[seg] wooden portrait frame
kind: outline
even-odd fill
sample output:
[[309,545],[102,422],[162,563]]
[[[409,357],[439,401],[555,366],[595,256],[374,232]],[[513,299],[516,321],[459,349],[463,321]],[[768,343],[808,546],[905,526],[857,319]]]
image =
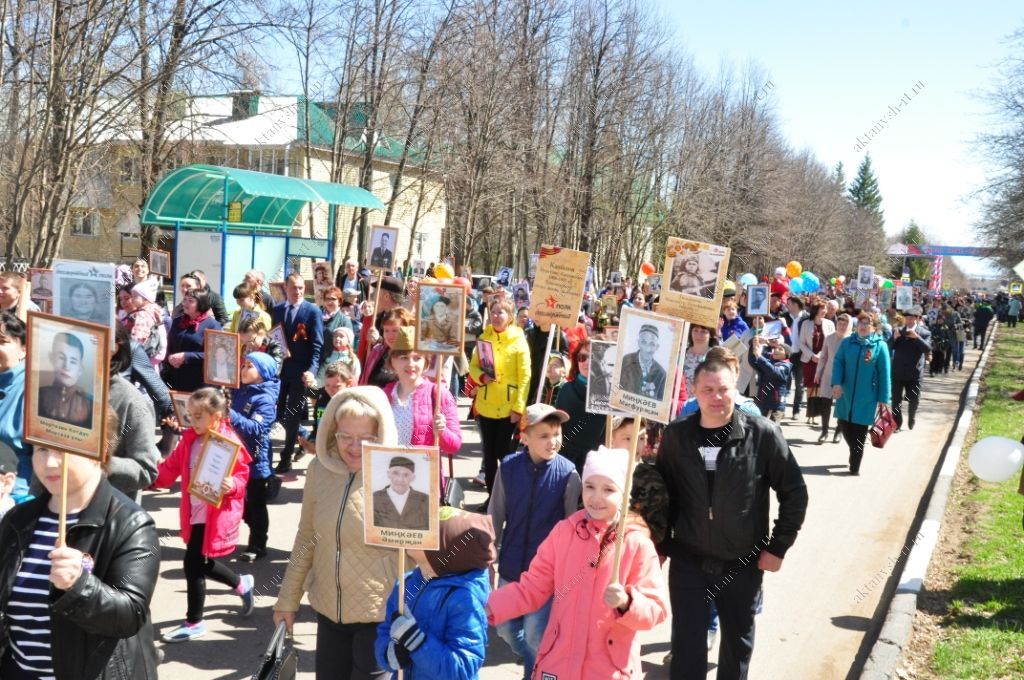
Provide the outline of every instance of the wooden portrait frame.
[[[665,315],[679,317],[692,323],[713,328],[717,327],[724,294],[724,289],[731,253],[728,247],[671,236],[667,239],[665,247],[665,261],[662,273],[662,288],[660,296],[660,311]],[[697,271],[687,270],[687,264],[691,261],[697,264]],[[711,276],[712,268],[715,273]]]
[[[592,340],[590,346],[590,375],[592,379],[588,379],[585,402],[585,412],[590,413],[614,416],[625,416],[630,414],[610,406],[609,401],[614,378],[614,365],[618,365],[617,348],[617,342],[602,340]],[[607,377],[607,391],[600,380],[604,377],[602,368],[595,371],[594,367],[600,365],[600,359],[603,359],[609,351],[614,359],[612,371]]]
[[[219,508],[222,503],[225,494],[220,485],[220,481],[232,476],[239,452],[243,445],[215,432],[209,431],[204,436],[203,443],[189,481],[188,493],[214,507]],[[224,473],[216,485],[207,482],[208,475],[201,474],[208,466],[224,464],[224,458],[214,458],[213,454],[220,451],[228,452],[229,460],[224,468]],[[212,472],[217,472],[218,468],[214,468]]]
[[276,305],[286,301],[287,299],[286,286],[286,282],[282,281],[274,281],[267,284],[272,298],[272,304]]
[[150,272],[157,275],[167,278],[172,277],[171,256],[170,252],[152,248],[149,252],[148,261]]
[[[463,352],[465,336],[466,296],[464,287],[460,285],[442,284],[422,284],[416,288],[415,302],[416,324],[416,347],[418,352],[425,353],[455,356]],[[447,333],[447,339],[455,339],[455,343],[439,341],[435,336],[446,332],[431,323],[435,303],[446,300],[448,315],[455,315]]]
[[[761,316],[768,316],[770,312],[770,307],[771,301],[769,284],[755,284],[747,287],[746,296],[747,307],[746,310],[746,316],[750,317]],[[756,308],[752,306],[751,302],[754,290],[763,292],[762,305]]]
[[[396,548],[436,550],[440,547],[439,534],[440,485],[440,457],[438,447],[416,446],[412,447],[388,446],[364,443],[362,447],[364,504],[364,539],[367,544]],[[395,457],[402,457],[414,463],[416,476],[410,489],[416,492],[417,498],[410,497],[405,506],[410,511],[414,509],[421,515],[424,510],[423,495],[427,496],[426,503],[427,529],[418,529],[395,527],[382,524],[384,516],[388,516],[378,504],[386,493],[389,464]]]
[[[397,263],[397,248],[399,233],[399,229],[395,227],[390,227],[382,225],[375,225],[371,227],[371,232],[367,247],[366,261],[371,272],[384,272],[394,270]],[[390,265],[381,264],[374,264],[373,253],[376,245],[384,234],[389,235],[389,242],[392,258]]]
[[[109,390],[110,329],[105,326],[38,312],[29,312],[27,323],[27,350],[25,366],[24,442],[71,453],[102,461],[106,460],[107,430],[106,424]],[[83,378],[89,379],[90,393],[85,397],[91,399],[88,408],[88,421],[77,423],[45,413],[51,407],[46,404],[53,400],[41,392],[55,385],[56,377],[44,386],[42,373],[55,373],[48,354],[54,349],[54,339],[58,333],[68,333],[76,338],[82,349],[80,374],[72,386],[85,393],[81,386]]]
[[[26,278],[32,287],[30,291],[30,296],[33,301],[44,300],[53,300],[53,270],[45,268],[28,268]],[[41,294],[39,292],[41,288],[32,283],[34,277],[42,277],[47,275],[50,285],[49,289],[42,288],[47,292]]]
[[283,358],[288,359],[291,355],[287,340],[287,335],[282,323],[279,323],[271,327],[268,332],[268,337],[278,343],[282,350],[283,354]]
[[177,419],[180,429],[184,430],[192,427],[191,420],[187,408],[187,404],[190,397],[190,393],[175,391],[170,391],[169,393],[171,400],[176,420]]
[[[240,374],[241,344],[239,334],[230,332],[209,329],[204,332],[204,359],[203,363],[204,375],[204,382],[208,385],[214,385],[236,389],[240,386]],[[225,344],[233,347],[233,352],[229,350],[228,361],[233,371],[233,377],[228,379],[221,379],[214,375],[213,370],[215,366],[213,361],[216,349]]]
[[[616,362],[612,391],[608,402],[611,407],[666,424],[674,418],[674,384],[677,368],[681,359],[679,349],[683,340],[686,325],[682,319],[624,306],[620,322]],[[642,348],[644,327],[651,325],[658,340],[652,362],[661,371],[661,375],[653,371],[645,375],[655,377],[643,382],[644,375],[634,371],[634,366],[641,367],[639,354]],[[637,389],[631,388],[634,375],[640,383]],[[661,393],[653,394],[659,381]],[[636,364],[630,357],[637,355]],[[647,395],[643,392],[649,389],[653,392]]]

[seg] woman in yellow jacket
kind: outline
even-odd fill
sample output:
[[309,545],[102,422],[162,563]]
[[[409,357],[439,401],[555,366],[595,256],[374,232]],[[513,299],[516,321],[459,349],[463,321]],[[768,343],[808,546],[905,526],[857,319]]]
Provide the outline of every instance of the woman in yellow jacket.
[[[490,322],[479,337],[470,364],[470,375],[479,386],[474,402],[481,438],[486,486],[490,494],[500,459],[512,451],[512,438],[522,415],[525,411],[531,376],[530,350],[522,329],[512,324],[514,312],[511,301],[498,299],[491,302],[488,308]],[[482,370],[480,359],[481,343],[489,343],[493,356],[493,370]],[[485,368],[488,363],[485,344]]]
[[365,512],[361,447],[363,442],[397,445],[397,433],[390,403],[382,390],[371,385],[342,389],[330,401],[321,420],[316,441],[317,456],[307,469],[299,526],[274,611],[274,623],[284,621],[291,630],[304,592],[317,615],[315,670],[317,680],[385,678],[388,674],[378,667],[373,651],[377,625],[384,619],[387,599],[399,574],[395,550],[364,544],[363,519]]

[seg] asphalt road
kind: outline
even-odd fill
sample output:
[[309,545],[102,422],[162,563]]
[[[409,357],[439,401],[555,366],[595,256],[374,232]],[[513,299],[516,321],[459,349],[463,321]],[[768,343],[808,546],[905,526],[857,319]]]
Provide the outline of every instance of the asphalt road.
[[[891,584],[898,560],[913,546],[910,528],[954,420],[961,390],[979,355],[971,350],[964,371],[925,380],[916,429],[895,434],[884,450],[868,449],[858,478],[846,474],[847,451],[844,443],[817,445],[817,433],[800,421],[786,420],[782,426],[808,483],[810,499],[807,520],[780,573],[766,574],[764,612],[759,616],[751,678],[853,678],[863,661],[886,612],[879,602]],[[255,613],[247,619],[239,616],[239,598],[218,584],[209,584],[206,608],[207,636],[187,643],[162,646],[166,654],[159,676],[172,679],[250,678],[272,633],[271,613],[279,580],[283,576],[299,515],[306,457],[286,480],[278,500],[271,507],[271,528],[268,557],[254,564],[228,561],[237,572],[254,574],[259,596]],[[185,593],[182,565],[184,547],[178,535],[178,492],[146,493],[143,504],[153,515],[161,532],[162,555],[161,576],[151,609],[158,634],[184,619]],[[485,496],[468,482],[479,470],[479,439],[472,421],[462,421],[465,446],[456,461],[456,475],[461,478],[470,506],[482,502]],[[668,678],[667,668],[660,664],[669,647],[668,622],[642,636],[644,669],[648,678]],[[487,662],[480,677],[486,680],[515,680],[522,674],[508,648],[492,631]],[[300,678],[312,678],[316,623],[309,607],[304,604],[294,633],[300,656]],[[712,653],[708,677],[713,678],[717,648]],[[462,404],[460,414],[465,418],[468,404]]]

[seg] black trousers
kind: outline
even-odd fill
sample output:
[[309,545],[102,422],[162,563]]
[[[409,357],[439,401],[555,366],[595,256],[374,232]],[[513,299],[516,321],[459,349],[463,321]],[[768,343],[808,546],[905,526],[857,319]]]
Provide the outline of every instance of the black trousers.
[[292,455],[296,444],[298,429],[304,416],[308,413],[308,406],[306,400],[306,388],[300,378],[282,380],[277,407],[277,419],[285,429],[285,437],[279,467],[283,470],[291,470]]
[[188,623],[196,623],[202,620],[206,593],[206,578],[210,578],[233,589],[237,588],[240,582],[240,577],[225,565],[203,555],[202,550],[205,533],[205,524],[194,524],[192,528],[184,559],[184,569],[187,587],[187,610],[186,619]]
[[849,421],[837,420],[837,428],[841,429],[843,435],[849,449],[849,464],[851,472],[859,472],[860,467],[864,452],[869,426],[865,425],[860,425]]
[[335,623],[318,612],[317,619],[315,666],[316,680],[383,680],[389,676],[388,672],[380,669],[376,662],[374,649],[377,623]]
[[479,414],[478,421],[480,430],[486,486],[489,494],[491,492],[500,460],[512,450],[512,440],[516,426],[509,418],[489,418]]
[[815,405],[815,411],[821,418],[821,423],[820,430],[823,435],[827,435],[829,431],[833,403],[831,398],[823,397],[815,397],[811,400]]
[[792,367],[791,377],[793,384],[793,408],[792,413],[794,417],[798,414],[803,404],[804,394],[805,390],[803,382],[803,362],[798,358],[791,361]]
[[905,397],[909,404],[908,413],[910,418],[915,418],[919,403],[920,393],[920,379],[906,380],[893,377],[891,381],[892,399],[892,412],[898,428],[903,426],[902,403]]
[[243,512],[243,518],[250,530],[250,535],[248,545],[250,549],[266,549],[268,537],[269,523],[269,516],[267,504],[267,491],[269,479],[258,479],[250,478],[247,484],[245,506]]
[[669,586],[672,609],[675,614],[672,619],[672,658],[670,676],[671,680],[705,680],[708,672],[707,634],[710,602],[714,601],[720,620],[719,639],[720,643],[717,676],[718,680],[743,680],[747,678],[754,645],[755,619],[764,572],[757,568],[757,554],[752,554],[745,565],[741,562],[727,563],[722,573],[717,575],[707,575],[695,558],[683,556],[670,559]]

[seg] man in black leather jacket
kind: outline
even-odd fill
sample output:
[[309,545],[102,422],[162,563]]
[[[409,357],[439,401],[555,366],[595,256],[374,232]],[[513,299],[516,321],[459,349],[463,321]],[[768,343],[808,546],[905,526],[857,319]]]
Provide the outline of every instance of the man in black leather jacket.
[[[670,501],[669,518],[672,536],[661,544],[661,551],[671,558],[669,585],[673,611],[687,613],[673,618],[671,678],[704,679],[707,674],[707,629],[709,601],[715,600],[721,623],[718,679],[746,679],[754,645],[754,622],[764,571],[778,571],[804,520],[808,497],[802,474],[779,427],[767,419],[751,417],[734,407],[739,362],[729,350],[717,346],[708,353],[695,374],[695,389],[699,410],[695,414],[670,424],[663,433],[656,466],[666,485]],[[769,534],[770,491],[774,490],[780,503],[774,530]]]
[[[67,532],[67,546],[89,557],[92,565],[83,568],[75,581],[64,591],[49,583],[50,619],[52,662],[57,680],[147,680],[156,678],[156,655],[149,607],[159,573],[160,550],[154,522],[150,516],[101,478],[92,497]],[[52,499],[45,491],[40,497],[13,508],[0,524],[0,660],[10,664],[10,620],[6,613],[15,580],[39,519]]]

